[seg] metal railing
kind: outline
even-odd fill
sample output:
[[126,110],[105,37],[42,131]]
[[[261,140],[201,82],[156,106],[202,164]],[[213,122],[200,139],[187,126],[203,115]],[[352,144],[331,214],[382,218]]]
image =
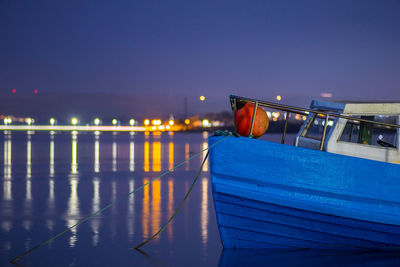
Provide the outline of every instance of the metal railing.
[[[239,102],[250,103],[254,103],[254,109],[251,123],[250,132],[248,137],[252,138],[254,136],[252,135],[256,113],[258,106],[284,111],[285,113],[285,124],[282,138],[281,143],[284,144],[286,136],[289,114],[291,113],[303,115],[307,115],[311,113],[325,117],[324,127],[321,139],[320,150],[323,150],[325,141],[329,118],[340,118],[367,123],[374,125],[378,125],[386,127],[395,128],[400,129],[400,125],[381,122],[368,120],[326,111],[320,110],[315,110],[280,104],[266,101],[248,98],[232,95],[230,95],[230,101],[233,112],[237,111]],[[235,130],[237,133],[236,124],[236,119],[234,115],[235,126]]]

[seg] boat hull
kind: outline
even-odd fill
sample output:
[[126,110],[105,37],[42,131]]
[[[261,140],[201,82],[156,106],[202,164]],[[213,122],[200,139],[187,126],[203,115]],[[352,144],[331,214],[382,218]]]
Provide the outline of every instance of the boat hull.
[[[400,166],[398,165],[351,157],[319,151],[246,138],[229,137],[211,148],[210,165],[214,203],[221,238],[224,248],[322,249],[367,249],[400,250]],[[221,137],[210,137],[210,145],[219,141]]]

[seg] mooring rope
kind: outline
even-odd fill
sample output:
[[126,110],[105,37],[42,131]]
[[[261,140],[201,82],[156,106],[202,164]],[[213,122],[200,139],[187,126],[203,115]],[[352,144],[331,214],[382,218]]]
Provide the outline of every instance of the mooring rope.
[[[59,237],[65,233],[69,231],[92,218],[108,209],[121,201],[134,194],[138,191],[142,189],[146,186],[166,175],[170,173],[187,162],[195,158],[200,155],[205,151],[207,151],[206,157],[208,154],[208,150],[215,146],[230,136],[232,134],[221,134],[225,136],[210,146],[193,155],[187,159],[177,164],[172,168],[163,173],[155,178],[144,184],[122,197],[111,202],[107,205],[99,210],[80,220],[75,224],[67,228],[63,231],[54,236],[50,237],[50,238],[26,251],[20,255],[10,260],[10,263],[17,264],[17,261],[23,257],[29,254],[35,250],[45,245]],[[205,161],[203,161],[202,166],[203,166]],[[138,248],[144,243],[143,243],[136,248]],[[160,232],[165,229],[160,230]]]
[[207,153],[203,160],[203,161],[197,173],[193,182],[180,205],[179,206],[165,224],[152,236],[137,246],[136,245],[135,249],[139,249],[146,244],[152,240],[158,235],[165,230],[169,223],[174,219],[181,208],[188,198],[192,191],[194,186],[198,179],[200,175],[202,169],[208,157],[209,153],[209,151],[207,151]]

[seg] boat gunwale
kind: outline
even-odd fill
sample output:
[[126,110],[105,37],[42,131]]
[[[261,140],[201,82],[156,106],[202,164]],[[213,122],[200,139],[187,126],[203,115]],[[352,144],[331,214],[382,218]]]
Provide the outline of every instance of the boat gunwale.
[[[331,117],[347,119],[348,120],[353,120],[367,123],[400,129],[400,125],[368,120],[341,114],[329,112],[321,110],[316,110],[305,108],[296,107],[267,101],[243,97],[232,95],[230,95],[231,104],[233,100],[238,100],[246,102],[251,102],[260,106],[279,110],[297,114],[308,115],[309,113],[320,114]],[[400,115],[397,113],[393,115]],[[380,114],[375,114],[378,115]]]

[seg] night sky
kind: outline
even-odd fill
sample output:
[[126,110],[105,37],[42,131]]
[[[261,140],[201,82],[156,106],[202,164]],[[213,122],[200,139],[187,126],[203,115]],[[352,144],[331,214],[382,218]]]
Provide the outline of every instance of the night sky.
[[128,95],[143,102],[166,100],[161,109],[167,112],[182,110],[183,98],[187,97],[190,105],[201,107],[198,102],[199,95],[206,95],[207,101],[202,107],[210,110],[227,109],[229,94],[234,94],[271,100],[278,94],[283,95],[283,102],[302,105],[312,99],[318,99],[323,92],[333,94],[333,99],[374,100],[400,100],[400,0],[347,1],[265,1],[131,1],[19,1],[1,0],[0,5],[0,87],[1,97],[11,94],[12,89],[16,88],[18,94],[29,96],[36,88],[40,94],[82,93]]

